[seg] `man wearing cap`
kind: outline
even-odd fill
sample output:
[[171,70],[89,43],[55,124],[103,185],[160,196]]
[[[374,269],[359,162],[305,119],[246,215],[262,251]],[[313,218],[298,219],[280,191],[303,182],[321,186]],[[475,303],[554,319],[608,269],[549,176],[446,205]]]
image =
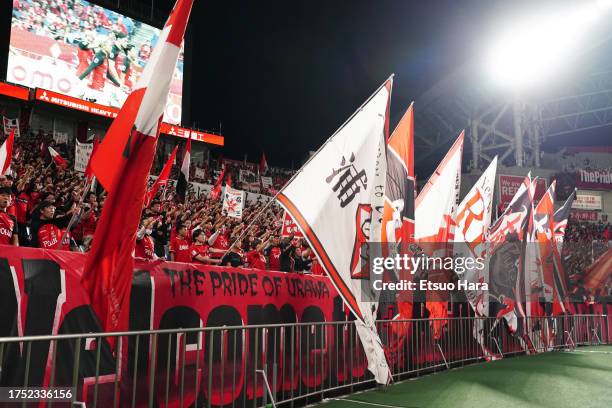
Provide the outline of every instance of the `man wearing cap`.
[[19,246],[18,233],[18,225],[15,216],[7,213],[7,209],[11,204],[12,191],[11,191],[10,187],[0,187],[0,244]]

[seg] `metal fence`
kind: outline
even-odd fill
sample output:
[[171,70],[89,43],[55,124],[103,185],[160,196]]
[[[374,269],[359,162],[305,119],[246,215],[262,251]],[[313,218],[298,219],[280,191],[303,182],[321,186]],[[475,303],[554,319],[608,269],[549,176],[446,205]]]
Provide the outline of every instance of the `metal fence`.
[[[82,402],[88,407],[136,407],[199,406],[252,407],[271,405],[300,406],[374,386],[354,323],[344,321],[166,330],[114,333],[78,334],[13,338],[0,338],[0,387],[70,387],[72,402]],[[384,345],[392,376],[395,381],[480,361],[585,345],[610,343],[610,330],[606,315],[574,315],[549,318],[530,318],[508,323],[503,319],[473,317],[440,319],[386,320],[376,322]],[[70,403],[49,401],[46,406],[68,406]]]

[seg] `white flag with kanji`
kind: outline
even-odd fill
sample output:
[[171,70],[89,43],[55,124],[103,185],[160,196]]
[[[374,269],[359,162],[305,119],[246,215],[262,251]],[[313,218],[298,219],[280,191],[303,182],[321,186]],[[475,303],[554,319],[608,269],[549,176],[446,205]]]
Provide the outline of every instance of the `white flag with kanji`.
[[370,242],[379,240],[381,225],[386,172],[385,131],[392,80],[390,79],[340,128],[310,160],[278,196],[278,200],[295,221],[314,251],[334,286],[356,318],[357,329],[368,360],[368,367],[379,383],[387,383],[389,379],[389,370],[381,343],[374,325],[379,293],[373,290],[368,263],[367,247]]

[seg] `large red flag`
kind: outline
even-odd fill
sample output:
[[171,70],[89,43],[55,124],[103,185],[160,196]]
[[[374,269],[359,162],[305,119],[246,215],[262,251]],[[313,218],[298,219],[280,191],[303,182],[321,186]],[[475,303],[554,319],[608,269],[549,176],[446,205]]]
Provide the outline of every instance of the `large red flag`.
[[15,132],[14,128],[0,148],[0,175],[5,175],[10,168],[12,158],[13,154],[13,148]]
[[167,161],[155,182],[147,192],[145,199],[145,206],[148,207],[158,192],[160,187],[167,187],[168,182],[172,168],[174,164],[177,154],[178,146],[176,146]]
[[89,294],[92,306],[106,332],[126,329],[129,315],[129,300],[132,277],[135,239],[146,193],[147,179],[153,160],[159,129],[176,63],[178,58],[193,0],[178,0],[162,31],[148,63],[135,89],[128,97],[92,159],[93,173],[108,192],[107,198],[94,236],[92,248],[88,256],[81,283]]

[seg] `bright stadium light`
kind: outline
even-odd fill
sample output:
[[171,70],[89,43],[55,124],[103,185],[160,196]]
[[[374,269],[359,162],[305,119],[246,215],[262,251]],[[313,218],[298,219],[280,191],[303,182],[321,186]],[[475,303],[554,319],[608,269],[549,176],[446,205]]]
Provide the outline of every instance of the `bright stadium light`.
[[576,51],[581,40],[592,25],[606,12],[611,8],[612,0],[600,0],[581,5],[581,7],[560,12],[531,17],[514,24],[504,31],[493,44],[487,59],[487,68],[491,77],[500,85],[520,91],[525,88],[542,82],[548,79],[570,62],[572,54]]

